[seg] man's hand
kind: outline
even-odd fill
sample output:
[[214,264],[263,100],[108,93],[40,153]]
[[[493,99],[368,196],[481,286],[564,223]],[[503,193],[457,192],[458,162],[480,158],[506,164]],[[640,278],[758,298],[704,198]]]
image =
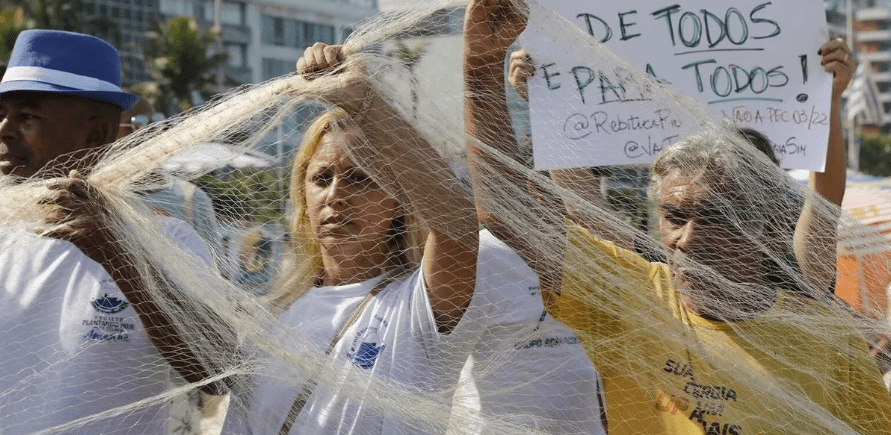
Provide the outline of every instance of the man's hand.
[[115,267],[110,262],[116,259],[118,249],[114,235],[109,226],[108,206],[102,197],[84,178],[78,171],[71,171],[69,177],[55,181],[47,186],[49,193],[38,202],[54,209],[49,213],[45,220],[50,229],[43,236],[69,241],[90,258],[106,267]]
[[833,100],[839,99],[851,80],[856,69],[856,62],[850,48],[841,38],[835,38],[824,43],[818,52],[821,56],[821,63],[826,71],[834,74],[833,80],[832,95]]
[[481,66],[490,64],[494,60],[503,61],[505,55],[508,48],[525,29],[527,19],[524,4],[521,0],[472,0],[466,10],[464,26],[465,50],[465,64],[472,66]]
[[520,50],[512,53],[510,57],[509,70],[509,82],[523,99],[528,101],[528,86],[527,82],[528,78],[534,76],[534,68],[530,55],[524,50]]
[[369,99],[373,97],[373,90],[363,66],[347,57],[342,45],[329,45],[318,42],[305,50],[303,55],[296,64],[297,71],[304,79],[315,82],[311,89],[313,97],[340,107],[352,115],[359,115],[361,111],[368,110]]

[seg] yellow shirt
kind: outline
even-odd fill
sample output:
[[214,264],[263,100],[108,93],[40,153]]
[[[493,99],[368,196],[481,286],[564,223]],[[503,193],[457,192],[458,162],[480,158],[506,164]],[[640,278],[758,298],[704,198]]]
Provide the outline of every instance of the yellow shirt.
[[681,434],[736,435],[771,433],[836,433],[891,434],[891,400],[881,384],[878,370],[868,353],[862,333],[853,329],[854,320],[848,314],[811,299],[781,291],[771,309],[752,320],[730,323],[710,321],[685,309],[671,287],[669,270],[665,264],[647,262],[638,255],[596,238],[577,226],[570,226],[561,294],[545,296],[549,313],[575,330],[604,379],[610,435],[641,434]]

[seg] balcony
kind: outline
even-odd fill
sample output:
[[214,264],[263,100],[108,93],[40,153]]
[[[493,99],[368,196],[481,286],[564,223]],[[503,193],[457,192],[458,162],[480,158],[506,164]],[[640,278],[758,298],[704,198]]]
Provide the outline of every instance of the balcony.
[[880,62],[887,62],[891,61],[891,52],[883,51],[877,52],[862,52],[858,54],[859,60],[867,62],[875,63]]
[[882,42],[891,41],[891,30],[874,30],[872,31],[860,31],[855,33],[857,42]]
[[856,20],[861,21],[872,21],[891,20],[891,10],[889,10],[884,8],[875,7],[871,8],[865,8],[859,9],[855,12],[855,16]]
[[875,73],[871,73],[870,75],[874,81],[878,83],[883,82],[891,82],[891,72],[879,72]]
[[248,83],[252,83],[254,80],[252,74],[252,69],[248,67],[239,67],[228,65],[225,68],[225,73],[226,77],[239,83],[243,84]]
[[223,24],[222,33],[222,40],[225,42],[249,45],[251,41],[251,31],[249,27],[245,26],[238,26],[227,24]]
[[338,2],[357,6],[378,9],[378,0],[338,0]]

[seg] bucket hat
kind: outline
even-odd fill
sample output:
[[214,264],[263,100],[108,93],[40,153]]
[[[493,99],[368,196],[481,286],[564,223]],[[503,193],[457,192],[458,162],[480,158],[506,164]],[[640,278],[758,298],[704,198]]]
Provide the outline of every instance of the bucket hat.
[[106,102],[125,110],[130,109],[139,98],[135,95],[121,91],[120,56],[116,49],[105,41],[95,37],[78,33],[49,30],[26,30],[19,35],[14,46],[6,71],[0,83],[0,95],[8,92],[21,91],[46,92],[62,94]]

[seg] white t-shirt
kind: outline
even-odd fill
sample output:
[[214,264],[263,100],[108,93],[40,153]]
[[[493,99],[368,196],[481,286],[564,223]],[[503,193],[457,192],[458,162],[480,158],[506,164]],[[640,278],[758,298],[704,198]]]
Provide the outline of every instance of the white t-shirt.
[[515,252],[485,229],[480,235],[480,251],[477,281],[485,284],[476,288],[473,301],[464,316],[465,325],[476,324],[485,326],[461,374],[461,378],[455,397],[452,428],[459,433],[485,433],[485,426],[470,424],[462,416],[482,416],[482,421],[493,419],[521,425],[547,433],[569,433],[602,434],[599,376],[573,332],[546,313],[541,298],[538,277]]
[[[3,361],[0,371],[0,435],[29,433],[58,426],[166,392],[170,375],[169,366],[151,344],[135,311],[102,266],[89,258],[68,242],[39,236],[12,228],[0,231],[0,313],[0,329],[3,333],[0,345]],[[164,432],[167,420],[166,406],[143,407],[84,426],[71,428],[63,433],[116,434],[143,434]],[[197,234],[183,222],[169,218],[165,223],[166,231],[185,248],[207,262],[211,254]]]
[[[451,391],[466,356],[455,351],[460,340],[455,334],[442,335],[438,332],[420,270],[406,278],[389,284],[373,298],[331,352],[336,374],[317,385],[292,427],[290,434],[408,434],[423,433],[424,429],[402,419],[387,418],[377,412],[365,397],[374,398],[383,394],[369,389],[368,379],[380,379],[398,383],[411,392]],[[281,316],[282,322],[291,327],[295,335],[307,339],[317,355],[323,354],[345,320],[382,278],[378,277],[361,283],[314,288]],[[223,432],[234,434],[278,434],[303,382],[300,374],[279,364],[260,377],[245,410],[243,406],[231,409]],[[452,397],[445,393],[440,396],[440,406],[447,408]],[[350,376],[357,371],[361,373],[358,378]],[[300,352],[296,345],[291,351]]]

